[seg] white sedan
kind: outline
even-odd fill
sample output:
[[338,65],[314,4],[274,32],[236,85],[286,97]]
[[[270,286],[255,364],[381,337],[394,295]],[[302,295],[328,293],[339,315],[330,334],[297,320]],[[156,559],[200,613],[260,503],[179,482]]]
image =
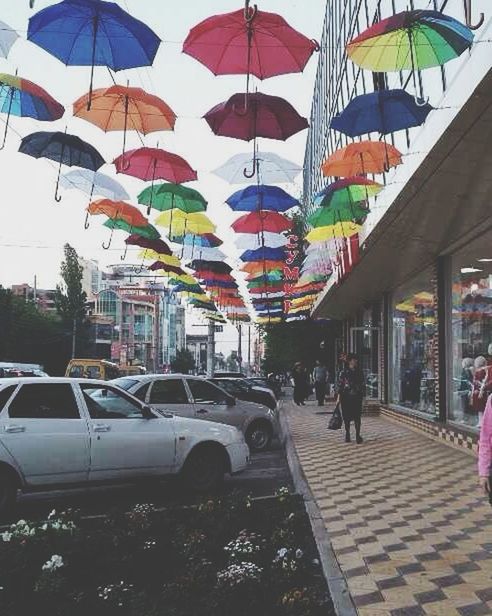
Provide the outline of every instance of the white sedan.
[[180,417],[168,412],[153,409],[114,385],[95,380],[60,378],[8,378],[0,380],[0,510],[14,503],[18,489],[27,492],[42,488],[79,485],[86,485],[93,482],[114,482],[152,476],[180,475],[190,488],[200,491],[207,491],[219,485],[225,473],[233,474],[244,470],[249,461],[249,450],[240,431],[232,426]]

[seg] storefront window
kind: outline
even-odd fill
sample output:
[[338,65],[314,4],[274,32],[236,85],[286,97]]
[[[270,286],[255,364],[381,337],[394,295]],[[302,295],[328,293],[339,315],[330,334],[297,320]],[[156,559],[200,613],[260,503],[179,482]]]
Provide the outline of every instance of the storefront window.
[[452,320],[451,324],[452,372],[450,407],[450,420],[478,428],[487,399],[492,392],[492,258],[489,236],[483,236],[452,257]]
[[391,401],[396,404],[426,413],[436,415],[435,394],[436,375],[435,370],[435,359],[437,335],[437,316],[434,277],[434,269],[429,269],[394,292],[392,305],[391,386]]

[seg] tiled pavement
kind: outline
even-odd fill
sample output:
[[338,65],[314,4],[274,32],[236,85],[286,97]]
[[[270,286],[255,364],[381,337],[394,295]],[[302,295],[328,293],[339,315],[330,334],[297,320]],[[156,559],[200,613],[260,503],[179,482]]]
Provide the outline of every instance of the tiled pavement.
[[286,402],[284,409],[301,466],[320,510],[336,556],[360,616],[459,616],[492,615],[492,510],[477,488],[475,457],[381,417],[363,417],[364,444],[344,443],[341,431],[332,432],[327,429],[328,416],[318,414],[319,408],[310,404],[302,409]]

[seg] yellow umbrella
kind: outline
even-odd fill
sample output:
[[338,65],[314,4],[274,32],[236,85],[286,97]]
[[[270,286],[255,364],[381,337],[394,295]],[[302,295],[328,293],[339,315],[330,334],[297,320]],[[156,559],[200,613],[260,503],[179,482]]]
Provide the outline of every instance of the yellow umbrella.
[[179,258],[173,255],[161,254],[154,250],[150,249],[143,249],[139,254],[139,258],[144,259],[150,259],[154,260],[159,261],[168,265],[176,267],[180,267],[181,265]]
[[172,279],[181,282],[187,285],[190,285],[199,284],[197,279],[191,275],[187,274],[173,274]]
[[282,317],[258,317],[256,320],[257,323],[261,325],[262,324],[273,324],[282,322]]
[[172,236],[189,234],[202,235],[208,233],[215,233],[216,227],[206,215],[200,212],[187,214],[181,211],[182,210],[168,210],[161,213],[156,220],[155,224],[160,226],[169,228],[169,235]]
[[309,243],[325,241],[329,239],[336,238],[349,237],[359,232],[362,226],[351,222],[340,222],[333,225],[315,228],[310,231],[305,238]]

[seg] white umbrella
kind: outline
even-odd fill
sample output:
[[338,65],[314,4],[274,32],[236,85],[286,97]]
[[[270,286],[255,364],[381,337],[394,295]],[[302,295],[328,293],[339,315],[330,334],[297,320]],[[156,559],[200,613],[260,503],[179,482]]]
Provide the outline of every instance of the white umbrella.
[[208,261],[223,261],[226,259],[226,255],[222,251],[217,248],[204,247],[197,245],[195,246],[187,244],[182,246],[178,251],[180,257],[186,259],[186,260],[201,259]]
[[271,248],[277,248],[285,246],[288,242],[288,240],[284,235],[270,232],[264,232],[263,237],[263,244],[261,234],[256,235],[248,234],[236,234],[235,238],[235,244],[238,249],[249,249],[254,250],[262,247],[263,246]]
[[19,37],[18,33],[4,22],[0,20],[0,56],[6,58],[8,57],[11,48],[16,41]]
[[91,199],[95,195],[107,198],[113,200],[128,200],[130,197],[125,189],[120,183],[109,176],[99,172],[95,172],[88,169],[76,169],[63,174],[60,179],[61,186],[65,189],[77,189],[88,195]]
[[[256,156],[260,181],[265,184],[290,183],[294,181],[298,174],[302,171],[302,167],[271,152],[258,152]],[[213,172],[217,176],[231,184],[250,184],[252,180],[252,174],[254,161],[251,153],[243,153],[234,156]]]

